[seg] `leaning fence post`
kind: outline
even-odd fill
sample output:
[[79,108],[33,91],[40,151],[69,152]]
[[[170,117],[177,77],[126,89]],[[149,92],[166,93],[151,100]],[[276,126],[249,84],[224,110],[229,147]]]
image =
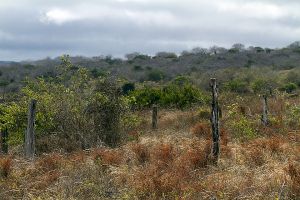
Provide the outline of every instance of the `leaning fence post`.
[[7,144],[8,136],[8,132],[7,128],[3,128],[5,129],[1,130],[1,150],[3,154],[7,154],[8,152],[8,142]]
[[213,140],[212,155],[213,156],[215,163],[216,161],[217,163],[220,150],[219,141],[220,140],[219,135],[219,111],[218,100],[218,96],[217,83],[215,78],[211,78],[212,99],[212,106],[211,117],[212,135]]
[[153,105],[152,110],[152,129],[157,129],[157,123],[158,113],[158,109],[157,105]]
[[28,121],[26,133],[25,138],[25,157],[28,158],[33,158],[34,156],[35,150],[35,146],[34,129],[34,125],[35,117],[36,105],[37,101],[32,99],[29,105],[28,117]]
[[262,123],[264,126],[268,125],[268,111],[267,100],[267,96],[265,95],[263,95],[263,111],[261,121],[262,119]]

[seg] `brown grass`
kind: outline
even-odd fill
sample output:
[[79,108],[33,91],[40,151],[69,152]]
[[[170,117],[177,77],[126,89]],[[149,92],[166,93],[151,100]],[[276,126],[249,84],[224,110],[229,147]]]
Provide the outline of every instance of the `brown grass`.
[[291,179],[291,187],[290,185],[291,191],[291,195],[290,193],[291,198],[295,198],[300,197],[300,167],[298,162],[298,165],[297,165],[293,163],[289,163],[288,168],[287,166],[286,170]]
[[92,152],[94,161],[95,160],[97,160],[101,161],[101,164],[106,165],[120,165],[122,163],[123,159],[123,152],[118,150],[111,149],[107,149],[101,148],[102,149],[97,149]]
[[[37,157],[35,162],[29,162],[20,157],[4,157],[0,159],[1,174],[4,181],[0,181],[0,199],[146,199],[185,199],[189,200],[208,199],[299,199],[300,173],[299,163],[300,159],[300,131],[292,131],[280,136],[273,126],[264,129],[257,125],[260,135],[256,138],[243,141],[234,138],[229,129],[220,129],[221,143],[221,154],[217,165],[213,164],[210,157],[211,145],[211,135],[210,124],[206,121],[193,121],[194,114],[180,111],[168,112],[164,111],[159,128],[156,132],[147,129],[137,130],[138,133],[143,133],[137,141],[127,143],[120,147],[113,149],[103,147],[86,151],[79,151],[66,154],[54,153]],[[255,106],[259,106],[258,102],[251,110],[255,114]],[[226,109],[222,119],[226,118]]]
[[192,134],[200,138],[204,138],[206,139],[211,137],[211,125],[208,123],[198,122],[200,123],[195,124],[191,129]]
[[132,145],[131,149],[134,153],[138,162],[138,163],[143,164],[149,161],[150,159],[150,154],[146,146],[142,144],[137,143]]
[[13,161],[12,157],[4,157],[0,159],[0,169],[1,177],[6,178],[7,178],[12,170]]

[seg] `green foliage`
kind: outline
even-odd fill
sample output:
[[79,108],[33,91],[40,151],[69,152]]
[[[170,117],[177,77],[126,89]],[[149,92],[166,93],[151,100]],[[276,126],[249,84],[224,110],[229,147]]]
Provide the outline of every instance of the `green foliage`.
[[289,127],[294,127],[292,128],[298,129],[300,126],[300,106],[298,105],[294,105],[290,106],[288,105],[287,113],[287,117],[286,122]]
[[124,95],[128,95],[130,91],[134,91],[135,89],[135,84],[133,83],[125,83],[122,87],[122,92]]
[[234,53],[232,54],[237,53],[240,51],[238,49],[232,48],[227,51],[230,53]]
[[234,80],[229,81],[224,84],[224,88],[227,90],[232,92],[243,93],[249,92],[248,85],[247,83],[243,81],[238,79],[234,79]]
[[103,80],[97,81],[95,88],[93,92],[97,95],[92,95],[92,100],[88,107],[89,112],[94,118],[94,128],[98,138],[106,144],[112,147],[117,146],[121,141],[120,127],[122,118],[125,112],[128,108],[127,106],[127,102],[125,98],[121,96],[121,91],[120,89],[113,80],[105,79]]
[[9,85],[9,81],[5,80],[0,80],[0,87],[5,87]]
[[245,140],[243,139],[251,139],[256,137],[257,135],[257,133],[255,129],[255,123],[248,119],[244,116],[240,114],[239,109],[239,105],[236,103],[233,104],[228,106],[228,118],[229,116],[227,123],[232,134],[234,138]]
[[103,142],[108,145],[113,146],[117,145],[120,141],[120,134],[121,136],[120,126],[123,115],[128,108],[128,103],[126,99],[121,96],[121,90],[117,85],[116,81],[105,78],[97,80],[92,79],[88,70],[82,67],[74,67],[72,63],[64,56],[60,68],[61,74],[55,79],[49,80],[39,79],[27,81],[26,86],[22,88],[22,94],[17,102],[9,103],[0,106],[1,117],[0,115],[1,128],[7,127],[10,134],[10,143],[19,144],[23,143],[24,134],[26,127],[26,123],[28,104],[31,99],[37,99],[37,109],[35,126],[37,138],[47,137],[50,135],[54,135],[58,138],[77,144],[78,147],[86,148],[97,144]]
[[255,81],[251,83],[251,87],[252,89],[255,93],[266,94],[270,92],[273,88],[269,82],[269,81],[262,79],[259,79],[255,80]]
[[146,88],[136,90],[130,93],[131,103],[131,104],[140,108],[149,107],[154,104],[158,104],[162,95],[162,93],[161,89],[148,87],[144,87]]
[[143,71],[144,70],[142,66],[138,65],[135,65],[133,68],[134,71]]
[[240,117],[239,120],[235,121],[233,121],[231,126],[232,130],[232,133],[235,138],[248,139],[256,138],[257,134],[254,128],[252,123],[245,117]]
[[292,82],[285,84],[283,88],[287,93],[291,93],[297,89],[297,85],[294,83],[290,83]]
[[154,88],[146,87],[135,91],[129,94],[133,100],[132,104],[140,108],[149,107],[154,104],[158,104],[164,107],[175,107],[180,109],[190,107],[195,104],[200,104],[205,102],[206,98],[200,90],[194,86],[186,82],[179,81],[179,79],[174,82],[167,85],[161,88]]
[[107,76],[107,72],[106,72],[102,70],[100,70],[96,68],[95,68],[91,70],[91,74],[93,78],[103,77]]
[[158,70],[151,70],[147,75],[147,80],[152,81],[159,81],[163,79],[165,75],[164,74],[162,71]]

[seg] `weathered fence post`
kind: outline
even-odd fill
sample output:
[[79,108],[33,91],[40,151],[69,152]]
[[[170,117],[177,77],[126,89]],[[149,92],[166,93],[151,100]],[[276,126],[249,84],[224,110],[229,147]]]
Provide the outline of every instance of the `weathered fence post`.
[[1,130],[1,150],[3,154],[7,154],[8,152],[8,142],[7,144],[8,136],[8,132],[7,128],[3,128],[5,129]]
[[267,100],[267,96],[265,95],[263,95],[263,111],[261,121],[262,119],[262,124],[265,126],[269,125],[268,124],[268,111]]
[[153,105],[152,110],[152,129],[157,129],[157,122],[158,124],[157,120],[158,121],[157,117],[158,119],[158,109],[157,105]]
[[212,135],[213,140],[212,155],[214,159],[215,163],[216,161],[217,163],[220,150],[219,140],[220,142],[219,133],[219,113],[218,98],[217,83],[215,78],[211,78],[212,99],[212,106],[211,117]]
[[32,99],[29,105],[28,118],[28,123],[25,138],[25,157],[28,158],[33,158],[34,156],[35,150],[35,146],[34,129],[34,125],[35,117],[36,105],[37,101]]

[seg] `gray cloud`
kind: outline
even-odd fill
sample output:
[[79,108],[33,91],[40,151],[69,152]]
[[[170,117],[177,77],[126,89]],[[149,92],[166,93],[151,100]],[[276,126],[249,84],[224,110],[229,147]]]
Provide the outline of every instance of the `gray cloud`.
[[248,45],[254,45],[274,47],[281,47],[299,39],[300,33],[300,2],[295,0],[263,0],[259,1],[247,0],[187,0],[183,1],[175,0],[94,0],[71,0],[62,1],[56,0],[49,1],[31,0],[2,0],[0,4],[0,60],[11,60],[34,59],[50,56],[54,57],[64,53],[90,56],[103,54],[122,55],[135,51],[152,54],[159,51],[171,51],[178,52],[198,46],[208,47],[214,45],[229,47],[234,43],[239,42]]

